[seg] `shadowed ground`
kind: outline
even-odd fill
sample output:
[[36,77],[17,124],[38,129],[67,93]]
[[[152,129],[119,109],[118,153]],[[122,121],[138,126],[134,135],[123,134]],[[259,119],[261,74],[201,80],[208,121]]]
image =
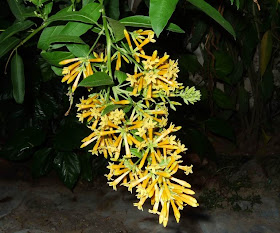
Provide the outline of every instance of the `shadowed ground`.
[[135,201],[134,197],[125,189],[120,188],[117,192],[107,186],[105,178],[101,177],[91,184],[87,184],[79,183],[72,193],[59,181],[55,175],[37,180],[32,180],[27,169],[20,165],[16,165],[0,161],[0,233],[28,233],[58,232],[65,233],[135,233],[237,233],[273,233],[280,232],[280,199],[277,193],[273,191],[269,192],[263,191],[261,194],[263,204],[254,206],[253,213],[241,212],[234,212],[229,209],[222,209],[211,211],[205,211],[202,207],[196,208],[188,208],[184,209],[180,223],[176,223],[174,218],[171,216],[167,229],[158,224],[158,217],[148,213],[149,206],[144,206],[144,212],[140,211],[132,205]]

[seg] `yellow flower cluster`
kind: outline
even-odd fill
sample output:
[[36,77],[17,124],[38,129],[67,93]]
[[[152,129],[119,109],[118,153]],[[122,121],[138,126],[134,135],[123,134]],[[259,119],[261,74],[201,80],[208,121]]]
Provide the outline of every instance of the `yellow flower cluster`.
[[[188,149],[172,134],[180,129],[171,123],[168,127],[168,103],[173,109],[176,102],[169,100],[173,97],[182,97],[185,103],[194,103],[200,99],[200,93],[193,88],[185,88],[177,80],[179,70],[177,61],[169,59],[169,55],[164,54],[161,58],[155,50],[150,57],[142,48],[150,42],[154,43],[154,32],[150,30],[138,30],[130,33],[125,30],[124,34],[128,46],[121,42],[121,48],[118,44],[114,45],[115,52],[111,58],[116,64],[115,70],[119,72],[122,59],[129,63],[134,64],[134,74],[128,74],[124,84],[115,85],[113,88],[89,95],[87,99],[81,99],[79,104],[77,118],[82,122],[86,121],[88,126],[93,131],[90,135],[83,139],[81,147],[91,146],[90,152],[95,155],[102,154],[110,160],[108,167],[109,171],[107,175],[108,183],[116,190],[118,185],[126,186],[131,193],[134,187],[140,202],[133,204],[143,211],[143,205],[148,198],[153,208],[148,212],[159,215],[159,223],[166,226],[168,222],[170,209],[172,209],[177,222],[180,220],[180,211],[187,205],[194,207],[198,206],[196,199],[190,195],[195,193],[190,189],[191,185],[183,180],[176,178],[176,173],[180,170],[184,171],[186,175],[192,173],[192,166],[183,166],[182,153]],[[61,64],[75,63],[63,69],[64,76],[62,80],[70,83],[75,79],[72,89],[74,91],[81,75],[85,78],[93,73],[92,68],[93,63],[108,61],[103,55],[95,55],[95,59],[83,58],[76,58],[62,61]],[[132,40],[135,46],[133,47]]]

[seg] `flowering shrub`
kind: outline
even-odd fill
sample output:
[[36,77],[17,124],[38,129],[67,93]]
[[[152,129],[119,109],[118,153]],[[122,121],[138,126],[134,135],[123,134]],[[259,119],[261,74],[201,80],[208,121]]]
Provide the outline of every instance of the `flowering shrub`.
[[[171,123],[168,127],[168,105],[175,109],[174,105],[181,104],[170,99],[174,97],[181,97],[186,104],[193,104],[200,99],[200,92],[193,88],[185,87],[177,81],[179,69],[177,61],[169,59],[169,55],[164,54],[161,58],[155,50],[151,55],[147,55],[144,50],[144,46],[151,42],[155,42],[153,31],[140,29],[129,33],[124,29],[126,44],[122,41],[111,45],[116,51],[109,60],[107,54],[93,52],[94,58],[84,57],[67,59],[60,62],[64,67],[62,72],[63,76],[62,81],[72,85],[69,91],[74,92],[78,85],[89,87],[91,82],[95,82],[99,75],[112,79],[106,73],[108,66],[107,62],[115,62],[115,73],[117,84],[97,92],[90,89],[88,97],[81,99],[79,104],[77,104],[79,121],[85,122],[92,131],[90,135],[83,139],[81,147],[92,145],[90,152],[94,155],[102,154],[110,160],[108,167],[110,171],[107,175],[108,183],[116,191],[119,184],[127,187],[130,192],[135,187],[139,202],[134,204],[141,210],[144,203],[150,197],[153,208],[148,212],[159,215],[159,222],[166,226],[168,221],[169,209],[172,207],[177,223],[180,219],[180,211],[186,204],[197,208],[198,204],[196,199],[191,196],[195,192],[190,189],[191,185],[185,181],[175,177],[178,170],[183,170],[187,176],[192,170],[192,166],[182,166],[181,154],[188,149],[172,133],[177,131],[182,127],[176,127]],[[134,74],[126,74],[120,71],[122,60],[134,66]]]
[[[185,87],[177,81],[179,70],[178,61],[172,60],[168,54],[159,54],[156,50],[150,54],[144,51],[148,44],[156,42],[155,35],[159,36],[163,29],[178,33],[185,33],[180,27],[168,22],[176,7],[178,0],[151,0],[149,6],[149,16],[130,16],[119,20],[119,0],[94,1],[84,0],[59,1],[47,0],[7,0],[9,6],[17,21],[0,35],[0,58],[12,50],[7,58],[6,69],[11,58],[11,72],[14,100],[20,104],[24,102],[25,90],[24,63],[18,52],[19,48],[26,43],[38,33],[42,32],[38,40],[37,48],[42,50],[41,55],[46,62],[42,68],[49,68],[58,76],[62,76],[62,81],[69,85],[68,92],[70,107],[66,114],[68,115],[74,102],[74,95],[78,87],[85,87],[88,92],[76,106],[79,121],[85,123],[92,132],[82,139],[81,148],[89,148],[93,156],[101,154],[109,160],[107,179],[110,186],[116,190],[118,185],[126,186],[131,193],[134,187],[139,202],[134,204],[141,210],[148,197],[153,207],[149,212],[159,215],[159,222],[166,227],[171,207],[178,223],[180,219],[180,211],[187,205],[197,208],[198,204],[194,197],[189,182],[175,177],[180,169],[187,175],[192,173],[192,166],[183,165],[182,157],[187,149],[174,134],[180,127],[168,122],[169,107],[174,111],[179,104],[178,99],[182,99],[185,104],[193,104],[200,100],[201,93],[193,87]],[[34,156],[34,168],[32,172],[37,176],[46,175],[54,164],[64,182],[69,188],[73,188],[80,174],[80,160],[75,152],[70,152],[74,147],[70,149],[62,148],[56,145],[54,149],[50,147],[37,150]],[[14,151],[14,146],[8,147],[7,151],[13,151],[12,156],[15,160],[25,159],[33,153],[34,147],[42,145],[46,138],[33,137],[34,131],[38,136],[38,129],[22,131],[23,135],[30,134],[23,143],[19,143],[18,150]],[[187,1],[207,14],[235,37],[234,30],[218,11],[203,0],[189,0]],[[39,116],[44,106],[40,101]],[[85,34],[90,35],[90,39],[81,36]],[[130,31],[133,26],[141,29]],[[41,20],[41,26],[34,26]],[[55,149],[57,155],[51,156]],[[37,18],[35,22],[28,19]],[[55,138],[65,138],[61,135]],[[104,45],[99,49],[98,44]],[[53,111],[47,111],[51,115]]]

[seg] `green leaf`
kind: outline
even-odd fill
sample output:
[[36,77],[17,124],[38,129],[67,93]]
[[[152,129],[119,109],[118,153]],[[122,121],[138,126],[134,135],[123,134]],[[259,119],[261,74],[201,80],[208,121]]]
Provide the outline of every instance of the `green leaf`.
[[21,40],[15,37],[11,37],[9,38],[4,41],[0,43],[0,58],[2,57],[12,49],[18,45],[20,41]]
[[83,40],[79,37],[77,36],[61,35],[56,35],[58,36],[54,36],[50,38],[48,42],[51,43],[57,43],[55,42],[64,43],[73,43],[84,44]]
[[115,40],[115,42],[122,40],[125,36],[124,35],[125,26],[121,23],[118,21],[113,19],[107,18],[109,22],[111,28],[114,34]]
[[10,138],[6,144],[4,149],[6,153],[5,152],[5,157],[10,160],[18,161],[20,160],[24,160],[30,157],[32,154],[34,148],[40,145],[44,142],[45,138],[45,134],[42,130],[32,127],[30,128],[23,129],[17,132]]
[[179,64],[180,70],[184,73],[190,72],[193,73],[198,72],[202,67],[200,63],[198,61],[196,56],[195,55],[185,54],[187,55],[183,55],[179,60]]
[[225,109],[234,109],[235,107],[230,97],[224,93],[224,92],[217,88],[215,88],[213,92],[213,98],[218,107]]
[[175,10],[178,0],[150,0],[150,4],[149,13],[150,18],[152,27],[155,32],[158,37],[162,31],[167,24],[171,16]]
[[8,38],[12,36],[18,32],[22,31],[27,29],[33,25],[35,24],[32,21],[28,20],[26,21],[20,21],[15,23],[4,31],[4,32],[0,34],[0,43],[7,39]]
[[54,26],[52,27],[48,27],[44,29],[39,39],[37,47],[40,49],[45,50],[47,50],[50,44],[49,40],[54,36],[59,35],[60,33],[64,28],[64,26]]
[[123,105],[110,105],[108,106],[103,110],[101,115],[103,116],[116,109],[119,108],[123,107]]
[[89,14],[81,12],[68,12],[62,11],[64,12],[59,12],[56,14],[52,16],[46,20],[46,23],[49,23],[59,21],[74,21],[91,24],[93,25],[93,24],[97,25],[97,20],[96,20]]
[[235,38],[236,38],[236,35],[234,30],[228,21],[226,21],[222,15],[214,8],[206,2],[203,0],[186,0],[189,2],[193,5],[195,6],[205,13],[213,19],[218,23],[225,29]]
[[11,11],[16,18],[20,21],[22,21],[26,18],[25,16],[26,10],[25,12],[25,7],[23,3],[23,0],[7,0],[8,3]]
[[93,176],[92,161],[92,157],[93,157],[91,153],[86,153],[79,155],[79,156],[81,168],[81,177],[82,179],[87,181],[90,182],[93,180]]
[[[124,18],[119,21],[120,22],[126,26],[136,27],[140,28],[138,27],[148,28],[152,28],[150,17],[146,16],[136,15],[137,16],[132,16]],[[166,28],[166,30],[167,30],[178,33],[184,33],[184,30],[183,30],[178,26],[172,23],[169,23]]]
[[221,77],[223,77],[229,75],[232,71],[234,67],[233,61],[231,56],[224,52],[220,51],[216,51],[215,53],[214,51],[215,61],[215,66],[216,74]]
[[260,70],[261,76],[263,76],[267,68],[267,66],[270,60],[272,52],[272,42],[273,44],[272,38],[272,34],[270,30],[269,30],[265,32],[261,41],[260,54]]
[[16,53],[13,57],[11,61],[11,77],[13,88],[13,96],[16,102],[20,104],[22,104],[24,100],[25,92],[25,83],[24,70],[24,66],[22,58]]
[[118,80],[119,84],[122,84],[127,78],[127,77],[126,73],[122,72],[123,71],[116,70],[114,74],[115,76]]
[[104,6],[105,4],[106,13],[109,17],[113,19],[118,20],[120,15],[119,4],[119,0],[105,0]]
[[51,68],[56,75],[58,76],[62,76],[63,75],[62,72],[62,68],[54,67],[56,66],[51,66]]
[[42,80],[43,82],[48,81],[55,77],[56,77],[56,76],[53,71],[52,72],[51,66],[46,60],[41,57],[39,57],[38,62],[40,69]]
[[51,65],[58,66],[62,66],[58,64],[63,60],[72,58],[76,57],[71,53],[69,52],[55,51],[53,52],[42,52],[41,55],[44,59],[48,61]]
[[106,85],[110,85],[114,84],[113,80],[112,79],[109,75],[104,72],[97,72],[90,76],[89,76],[85,79],[80,82],[78,86],[89,87],[94,87]]
[[33,157],[32,161],[32,165],[31,169],[32,173],[32,176],[37,178],[43,176],[47,174],[51,171],[54,157],[52,152],[52,148],[43,148],[43,149],[36,151]]
[[60,178],[66,186],[70,189],[72,189],[76,183],[80,174],[80,162],[78,157],[75,153],[71,152],[58,152],[53,162],[55,168],[58,173]]
[[84,44],[70,44],[66,46],[71,53],[75,55],[75,57],[87,57],[89,53],[89,51],[90,49],[88,45]]
[[203,37],[208,27],[206,23],[203,21],[199,21],[195,23],[192,34],[192,38],[190,39],[191,47],[192,51],[193,51],[197,48]]
[[215,118],[209,118],[205,123],[206,128],[213,133],[218,135],[219,136],[224,137],[234,142],[235,140],[235,134],[233,129],[230,124],[226,121],[221,119]]
[[85,125],[78,123],[75,120],[73,123],[73,120],[69,119],[70,120],[60,127],[57,133],[54,138],[54,148],[59,151],[69,151],[69,152],[75,149],[79,149],[81,145],[81,140],[88,135],[89,135],[90,131]]

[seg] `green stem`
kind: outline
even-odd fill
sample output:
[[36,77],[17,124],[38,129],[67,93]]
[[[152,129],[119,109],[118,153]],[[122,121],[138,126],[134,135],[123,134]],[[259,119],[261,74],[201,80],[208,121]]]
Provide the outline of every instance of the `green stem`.
[[6,64],[5,67],[5,75],[6,73],[8,64],[13,54],[18,48],[24,44],[35,35],[40,31],[46,27],[46,25],[47,27],[49,23],[45,23],[43,24],[39,27],[36,29],[23,40],[14,48],[10,54]]
[[103,33],[103,29],[104,30],[103,28],[98,34],[98,36],[94,43],[90,49],[88,53],[88,57],[89,55],[93,50],[98,42],[100,38]]
[[112,43],[110,35],[108,28],[108,24],[105,13],[105,9],[103,6],[102,12],[103,26],[105,31],[106,41],[107,58],[107,67],[109,72],[109,76],[113,78],[112,76],[111,61],[111,51]]

